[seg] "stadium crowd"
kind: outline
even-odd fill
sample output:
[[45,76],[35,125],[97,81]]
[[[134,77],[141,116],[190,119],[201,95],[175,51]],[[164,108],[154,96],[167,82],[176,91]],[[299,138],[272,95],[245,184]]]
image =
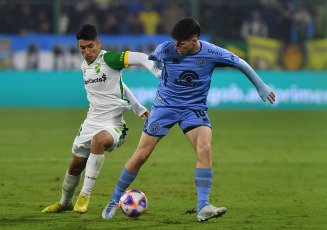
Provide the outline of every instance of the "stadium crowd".
[[[0,33],[11,34],[46,33],[54,33],[54,27],[58,24],[58,34],[74,34],[82,24],[89,23],[97,25],[101,34],[169,34],[172,26],[178,20],[187,16],[192,16],[192,7],[189,0],[170,0],[164,1],[154,0],[150,1],[134,0],[107,0],[61,1],[60,13],[55,23],[53,2],[47,3],[36,1],[24,1],[0,2],[0,20],[4,22],[0,28]],[[245,39],[250,35],[274,38],[289,42],[295,42],[325,36],[323,14],[323,8],[319,7],[319,0],[314,1],[306,5],[298,1],[290,0],[286,1],[276,0],[227,1],[212,1],[204,0],[198,2],[198,18],[203,28],[203,33],[209,34],[213,37],[220,37],[228,39]]]

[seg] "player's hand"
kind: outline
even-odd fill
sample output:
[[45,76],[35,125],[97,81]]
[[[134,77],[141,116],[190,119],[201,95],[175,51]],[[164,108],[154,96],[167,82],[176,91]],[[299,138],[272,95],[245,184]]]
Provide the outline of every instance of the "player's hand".
[[[267,98],[272,105],[275,101],[275,95],[273,91],[271,91],[271,92]],[[266,103],[266,100],[265,101]]]
[[273,104],[275,100],[275,96],[273,92],[270,87],[265,84],[263,84],[261,88],[258,89],[259,96],[260,96],[265,103],[267,100],[268,99],[271,104]]
[[150,112],[147,110],[146,112],[141,115],[142,120],[144,120],[149,116]]

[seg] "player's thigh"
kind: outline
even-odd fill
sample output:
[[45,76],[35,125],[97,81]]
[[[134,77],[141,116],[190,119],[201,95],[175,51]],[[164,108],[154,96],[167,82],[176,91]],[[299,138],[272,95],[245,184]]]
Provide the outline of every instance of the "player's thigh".
[[197,152],[197,153],[202,152],[211,152],[211,151],[212,131],[210,127],[204,126],[199,126],[189,131],[185,134],[191,143],[194,148]]
[[166,135],[171,127],[172,127],[182,118],[176,109],[168,108],[156,107],[152,106],[149,117],[147,119],[144,124],[143,132],[151,136],[162,137]]
[[155,147],[157,143],[161,140],[162,137],[152,136],[148,134],[143,132],[140,139],[139,144],[136,151],[138,153],[146,155],[144,156],[149,156]]
[[105,151],[112,152],[124,143],[127,137],[127,130],[126,124],[119,124],[115,125],[107,124],[101,124],[97,125],[84,122],[81,127],[73,143],[72,152],[75,156],[83,158],[88,158],[90,153],[91,145],[93,138],[95,137],[101,142],[106,144]]
[[211,128],[211,123],[206,111],[194,110],[187,109],[183,110],[180,110],[182,117],[181,121],[179,123],[181,129],[183,130],[184,134],[185,134],[194,129],[201,126],[205,126]]
[[107,148],[113,145],[114,141],[114,137],[106,130],[101,130],[100,132],[93,136],[91,144],[91,151],[93,151],[96,149],[100,149]]
[[120,125],[108,126],[104,128],[104,132],[105,130],[111,137],[113,141],[112,144],[107,146],[105,150],[110,153],[118,148],[126,141],[127,137],[127,133],[128,129],[126,124],[122,124]]

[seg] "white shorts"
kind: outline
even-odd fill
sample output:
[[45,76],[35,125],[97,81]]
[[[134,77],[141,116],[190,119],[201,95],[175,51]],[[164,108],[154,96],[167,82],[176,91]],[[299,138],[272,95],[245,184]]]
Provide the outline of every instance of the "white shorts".
[[106,149],[104,150],[109,152],[109,153],[113,151],[122,145],[125,141],[127,137],[127,132],[128,128],[127,128],[126,124],[114,125],[91,124],[84,121],[84,122],[81,126],[77,135],[74,141],[72,149],[72,152],[75,156],[83,158],[87,158],[89,157],[92,138],[98,133],[104,130],[108,131],[111,135],[113,137],[114,141],[113,145]]

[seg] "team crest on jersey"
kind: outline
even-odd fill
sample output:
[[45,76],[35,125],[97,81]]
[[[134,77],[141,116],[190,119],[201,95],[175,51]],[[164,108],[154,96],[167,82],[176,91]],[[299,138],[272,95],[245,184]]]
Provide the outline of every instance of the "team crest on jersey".
[[197,58],[196,63],[196,65],[200,67],[204,67],[206,64],[206,59],[204,58]]
[[95,70],[98,75],[100,72],[100,65],[99,63],[96,67],[95,65]]
[[156,122],[152,122],[149,127],[149,128],[152,133],[157,133],[159,131],[160,127],[160,125]]

